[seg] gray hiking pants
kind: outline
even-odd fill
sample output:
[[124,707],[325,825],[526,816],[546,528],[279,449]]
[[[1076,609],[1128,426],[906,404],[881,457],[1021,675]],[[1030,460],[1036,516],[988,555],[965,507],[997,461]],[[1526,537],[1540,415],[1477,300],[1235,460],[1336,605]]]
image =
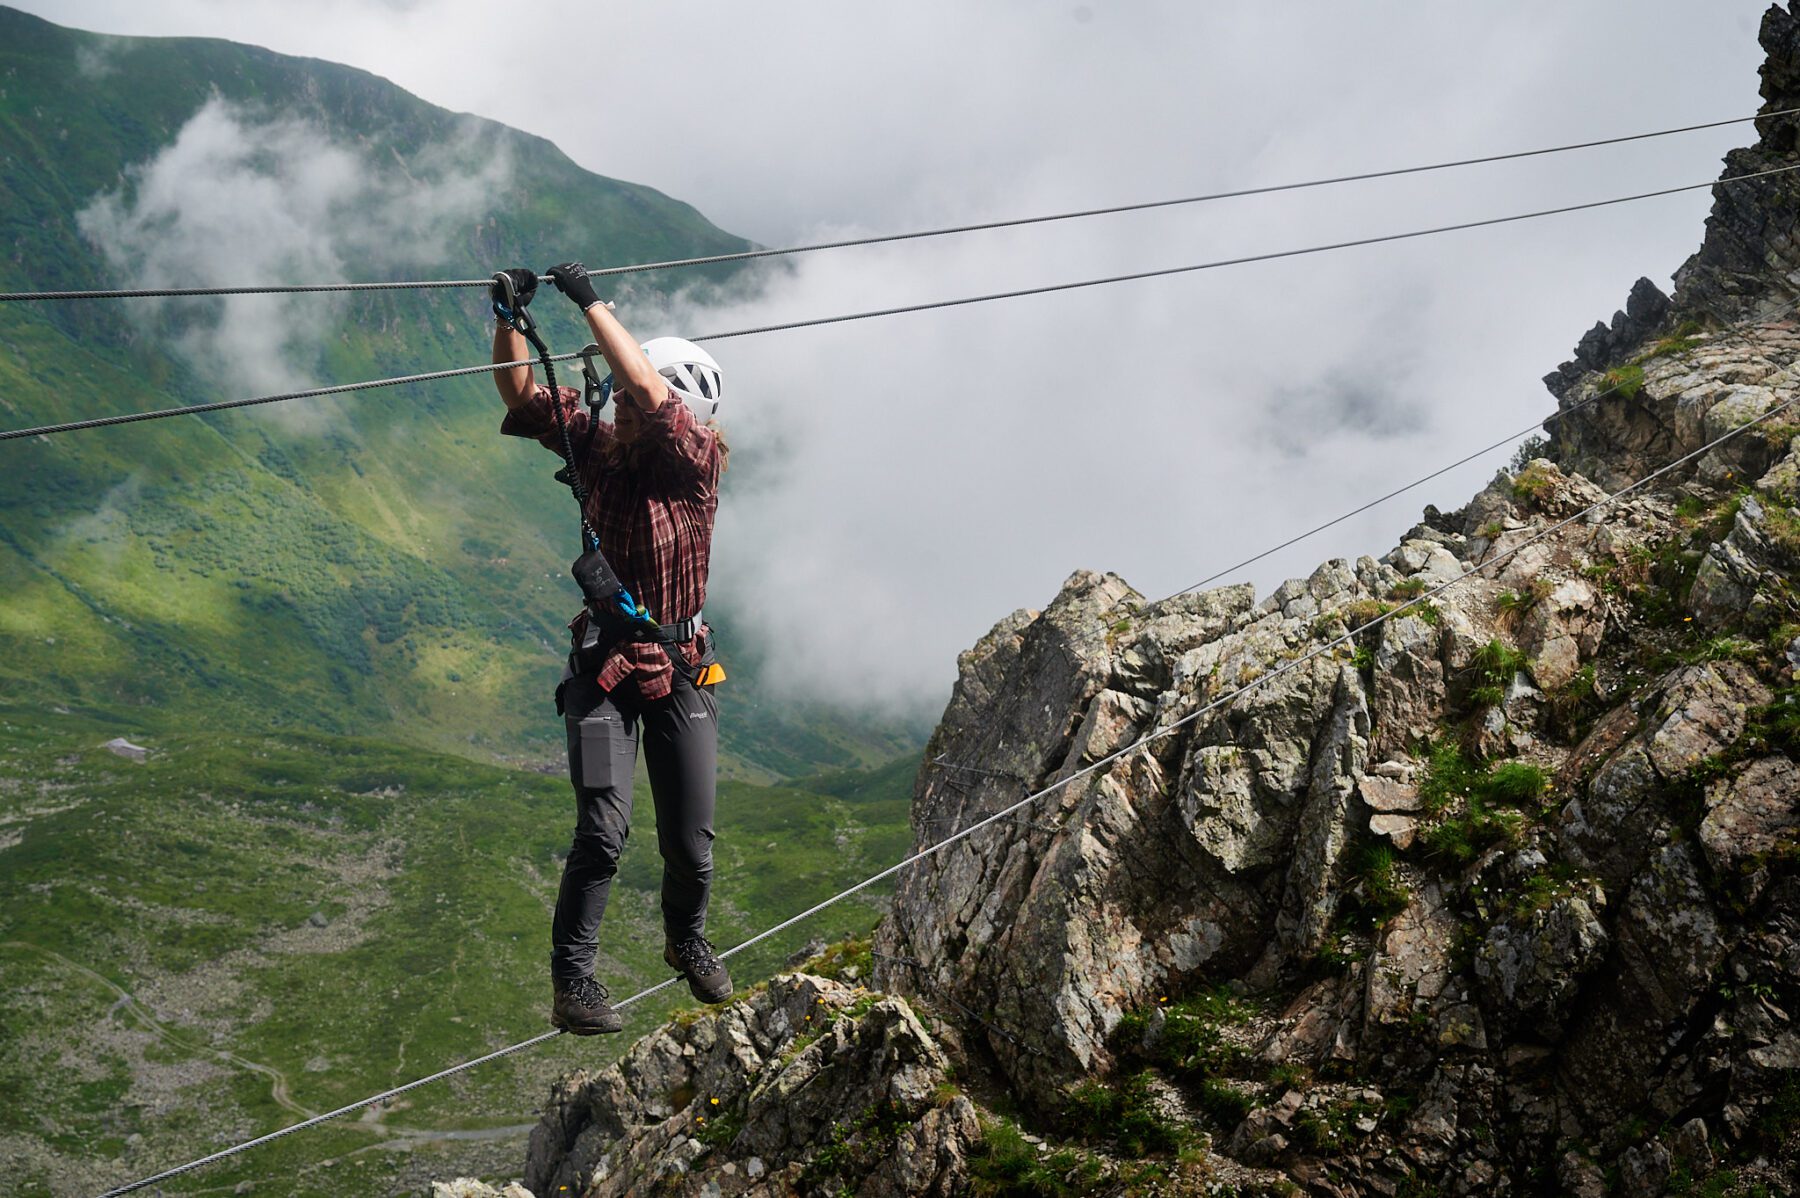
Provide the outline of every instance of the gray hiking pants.
[[568,980],[593,973],[600,923],[629,829],[634,769],[641,740],[655,806],[658,843],[664,863],[660,906],[666,935],[674,944],[703,934],[711,880],[717,756],[716,701],[709,688],[696,688],[677,672],[670,695],[658,701],[641,701],[629,681],[609,695],[589,679],[571,678],[562,690],[571,780],[575,790],[577,820],[553,918],[551,967],[554,978]]

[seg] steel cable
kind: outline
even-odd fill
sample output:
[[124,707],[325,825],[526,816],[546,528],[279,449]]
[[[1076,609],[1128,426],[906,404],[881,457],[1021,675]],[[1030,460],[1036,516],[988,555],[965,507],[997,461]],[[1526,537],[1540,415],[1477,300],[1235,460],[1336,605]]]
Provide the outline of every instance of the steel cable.
[[[1448,580],[1224,694],[1175,721],[1151,730],[1130,744],[1104,756],[865,879],[718,954],[721,960],[735,955],[936,854],[1049,795],[1097,772],[1258,688],[1297,669],[1391,619],[1426,602],[1654,481],[1793,407],[1797,399],[1791,397],[1758,416],[1737,425],[1703,445]],[[354,1103],[106,1192],[101,1198],[112,1198],[161,1182],[406,1092],[547,1041],[565,1033],[548,1032]],[[624,1008],[672,986],[677,979],[672,977],[622,1000],[616,1008]]]
[[1799,164],[1710,181],[1504,216],[1258,254],[995,293],[879,309],[821,318],[774,324],[692,338],[697,341],[725,339],[1032,296],[1290,258],[1487,227],[1600,208],[1799,171]]
[[[0,431],[0,441],[146,421],[176,416],[207,413],[306,398],[311,398],[414,383],[428,382],[537,364],[536,358],[518,361],[459,368],[247,398],[87,419],[23,429]],[[580,354],[556,355],[552,360],[567,360]]]
[[[1022,289],[771,324],[692,337],[695,342],[715,341],[1061,292],[1282,259],[1405,240],[1606,207],[1711,187],[1800,171],[1798,164],[1728,178],[1529,212],[1299,248]],[[313,397],[436,380],[536,363],[514,362],[469,367],[236,400],[82,420],[0,432],[0,441]],[[572,353],[548,356],[550,362],[572,361],[582,355]]]
[[[972,233],[1301,190],[1515,160],[1645,140],[1800,113],[1800,109],[1784,109],[1766,113],[1576,143],[1279,184],[1032,216],[949,226],[893,234],[875,235],[791,246],[590,269],[591,276],[611,276],[719,264]],[[0,302],[144,298],[165,298],[487,287],[490,279],[381,282],[143,289],[102,289],[0,293]]]

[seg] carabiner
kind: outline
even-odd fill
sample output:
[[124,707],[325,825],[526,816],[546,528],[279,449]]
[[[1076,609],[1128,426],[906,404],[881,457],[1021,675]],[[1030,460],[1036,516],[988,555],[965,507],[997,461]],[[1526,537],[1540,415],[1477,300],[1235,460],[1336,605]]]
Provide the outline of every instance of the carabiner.
[[518,303],[517,289],[510,275],[503,271],[494,273],[492,281],[500,292],[500,297],[492,299],[492,307],[497,317],[521,334],[530,334],[536,327],[525,306]]
[[608,403],[612,387],[612,379],[610,371],[602,378],[595,360],[601,353],[598,343],[590,343],[578,351],[584,383],[584,401],[591,411],[597,415]]

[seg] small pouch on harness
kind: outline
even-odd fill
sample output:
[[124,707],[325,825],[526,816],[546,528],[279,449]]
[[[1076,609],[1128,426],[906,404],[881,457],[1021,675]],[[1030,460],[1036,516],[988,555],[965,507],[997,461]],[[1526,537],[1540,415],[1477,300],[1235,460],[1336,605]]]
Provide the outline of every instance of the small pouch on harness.
[[572,564],[571,570],[583,594],[591,619],[597,621],[603,631],[632,640],[666,642],[669,638],[665,629],[659,625],[624,585],[599,549],[595,548],[587,551]]
[[628,595],[627,590],[601,552],[596,548],[582,554],[572,565],[571,569],[590,611],[597,616],[604,615],[622,614],[623,599]]

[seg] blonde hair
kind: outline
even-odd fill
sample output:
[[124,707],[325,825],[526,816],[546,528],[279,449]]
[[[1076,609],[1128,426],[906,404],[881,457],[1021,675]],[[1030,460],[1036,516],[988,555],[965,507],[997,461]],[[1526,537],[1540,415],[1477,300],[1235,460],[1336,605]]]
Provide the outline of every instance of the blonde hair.
[[720,457],[720,474],[723,475],[729,468],[730,447],[722,427],[715,417],[708,420],[704,426],[713,432],[719,449]]

